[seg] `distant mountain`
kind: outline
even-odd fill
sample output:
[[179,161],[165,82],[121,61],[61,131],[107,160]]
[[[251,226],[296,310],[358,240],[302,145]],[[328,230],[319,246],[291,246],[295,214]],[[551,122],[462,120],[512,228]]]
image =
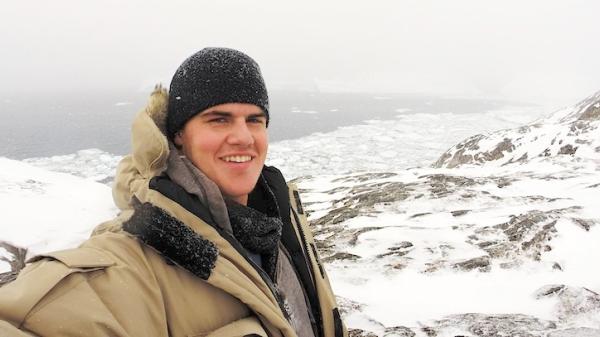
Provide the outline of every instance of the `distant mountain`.
[[573,106],[559,110],[548,117],[516,129],[500,130],[486,135],[480,134],[468,138],[446,151],[432,166],[439,168],[452,168],[467,164],[478,165],[486,163],[497,165],[504,165],[527,162],[535,158],[551,157],[565,155],[577,157],[600,158],[600,138],[597,130],[600,125],[600,91]]

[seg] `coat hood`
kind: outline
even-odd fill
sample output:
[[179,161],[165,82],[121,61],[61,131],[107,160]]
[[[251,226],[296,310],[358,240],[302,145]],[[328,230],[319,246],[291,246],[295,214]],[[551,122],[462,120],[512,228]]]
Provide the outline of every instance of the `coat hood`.
[[117,169],[113,191],[113,198],[117,206],[122,210],[132,209],[132,198],[135,194],[139,184],[165,171],[169,154],[169,147],[166,135],[166,121],[168,102],[168,91],[160,85],[157,85],[152,93],[146,106],[136,115],[132,124],[131,139],[132,153],[123,158]]

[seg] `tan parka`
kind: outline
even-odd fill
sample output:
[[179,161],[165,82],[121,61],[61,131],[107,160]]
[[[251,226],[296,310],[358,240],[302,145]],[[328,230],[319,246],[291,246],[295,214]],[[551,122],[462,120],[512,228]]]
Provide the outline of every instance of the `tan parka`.
[[[169,149],[163,130],[168,94],[160,87],[154,91],[146,108],[137,115],[132,126],[132,154],[124,158],[119,166],[113,191],[113,197],[121,212],[118,217],[97,227],[93,236],[78,248],[36,256],[14,281],[0,288],[0,336],[154,336],[158,337],[201,336],[296,336],[284,313],[273,285],[260,274],[234,245],[197,215],[150,186],[150,181],[165,171]],[[202,240],[216,249],[214,255],[197,257],[211,262],[210,268],[203,270],[206,274],[191,272],[124,230],[122,226],[136,216],[136,205],[149,205],[187,226]],[[310,269],[310,280],[316,289],[319,317],[315,318],[321,328],[318,334],[327,337],[348,336],[340,318],[328,278],[320,263],[295,186],[289,184],[290,216],[295,235]]]

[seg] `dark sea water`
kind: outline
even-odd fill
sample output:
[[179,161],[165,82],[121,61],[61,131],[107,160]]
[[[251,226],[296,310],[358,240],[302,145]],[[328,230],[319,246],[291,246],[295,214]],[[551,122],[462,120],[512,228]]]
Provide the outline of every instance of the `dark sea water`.
[[[0,156],[16,159],[70,154],[82,149],[97,148],[120,156],[130,151],[130,125],[135,114],[144,106],[149,93],[96,92],[92,93],[70,93],[49,95],[15,96],[0,95]],[[318,93],[271,91],[271,99],[269,135],[271,142],[287,139],[294,139],[316,132],[332,131],[341,126],[355,125],[370,119],[391,119],[400,114],[415,113],[472,113],[483,112],[512,104],[503,101],[441,98],[423,96],[391,94]]]

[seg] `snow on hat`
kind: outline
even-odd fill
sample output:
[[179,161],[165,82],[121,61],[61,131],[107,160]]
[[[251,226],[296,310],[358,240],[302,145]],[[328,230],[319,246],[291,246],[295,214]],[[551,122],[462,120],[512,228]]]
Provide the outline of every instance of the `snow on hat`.
[[205,48],[191,56],[182,63],[175,73],[170,84],[167,118],[167,136],[172,140],[176,132],[182,129],[186,122],[197,114],[213,106],[228,103],[246,103],[253,104],[259,107],[265,112],[268,125],[269,115],[269,109],[268,94],[258,64],[247,55],[237,50],[225,48]]

